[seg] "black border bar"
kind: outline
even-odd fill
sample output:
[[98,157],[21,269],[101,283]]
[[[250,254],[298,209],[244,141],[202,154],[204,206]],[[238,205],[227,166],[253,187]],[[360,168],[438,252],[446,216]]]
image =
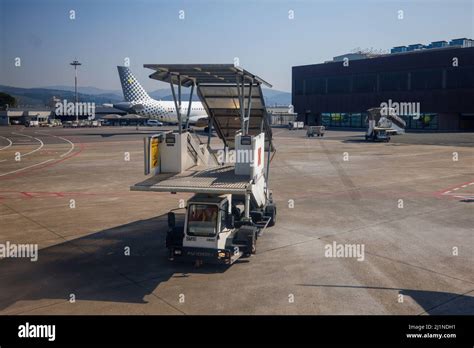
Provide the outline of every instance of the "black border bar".
[[[84,344],[116,345],[118,344],[136,346],[148,344],[182,344],[193,345],[200,344],[225,346],[233,342],[237,344],[245,341],[256,344],[337,344],[352,345],[356,344],[427,345],[442,345],[474,347],[474,316],[0,316],[0,346],[4,348],[37,344],[44,346]],[[22,338],[18,336],[20,325],[55,325],[55,341],[51,342],[46,338]],[[457,337],[443,338],[427,337],[434,334],[446,334]],[[408,338],[406,334],[416,334],[429,335],[421,338]]]

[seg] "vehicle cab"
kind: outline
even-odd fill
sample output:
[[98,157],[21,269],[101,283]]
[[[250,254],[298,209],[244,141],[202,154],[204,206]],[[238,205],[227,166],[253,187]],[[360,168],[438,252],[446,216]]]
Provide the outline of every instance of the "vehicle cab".
[[[229,264],[233,262],[232,258],[238,258],[240,249],[232,244],[232,237],[235,231],[234,224],[234,217],[232,214],[232,199],[230,194],[217,196],[211,195],[195,194],[188,202],[185,216],[184,227],[177,227],[184,232],[180,234],[181,242],[175,239],[174,243],[167,240],[167,244],[174,244],[168,246],[170,250],[170,259],[177,257],[194,259],[198,258],[208,262]],[[176,226],[176,221],[169,222],[170,229]],[[175,219],[174,215],[171,220]]]

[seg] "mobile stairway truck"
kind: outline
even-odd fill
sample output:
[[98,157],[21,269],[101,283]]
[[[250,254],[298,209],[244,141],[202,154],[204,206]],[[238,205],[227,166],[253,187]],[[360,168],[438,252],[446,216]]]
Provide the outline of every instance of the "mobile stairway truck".
[[405,133],[406,122],[400,117],[396,114],[394,108],[384,108],[379,107],[375,108],[368,109],[368,118],[367,116],[368,127],[365,136],[365,141],[382,141],[389,142],[392,135],[401,134]]
[[[174,211],[168,213],[168,230],[166,242],[170,260],[192,261],[197,264],[208,263],[231,264],[242,257],[247,257],[255,253],[257,240],[266,228],[276,223],[277,210],[268,185],[271,153],[274,153],[271,128],[266,113],[261,84],[271,87],[267,82],[243,69],[230,64],[170,65],[149,64],[144,66],[156,70],[150,77],[170,84],[178,113],[179,124],[187,124],[180,113],[181,87],[191,87],[190,103],[194,87],[209,116],[207,144],[200,144],[186,127],[145,138],[145,174],[153,175],[146,180],[131,187],[134,191],[171,192],[185,192],[194,194],[187,202],[183,219],[179,222]],[[212,127],[216,132],[226,152],[234,150],[237,160],[233,163],[220,163],[210,146]],[[175,84],[179,89],[176,97]]]

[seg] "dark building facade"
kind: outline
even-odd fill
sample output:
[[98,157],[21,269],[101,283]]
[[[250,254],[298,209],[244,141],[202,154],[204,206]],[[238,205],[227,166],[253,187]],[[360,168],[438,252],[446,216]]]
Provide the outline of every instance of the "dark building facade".
[[436,49],[429,49],[410,52],[384,55],[365,59],[330,62],[320,64],[292,67],[292,102],[299,119],[310,125],[320,124],[333,128],[365,128],[368,108],[378,107],[386,103],[404,103],[419,107],[419,115],[399,114],[407,121],[407,130],[419,130],[442,131],[474,130],[474,47],[456,48],[447,47]]

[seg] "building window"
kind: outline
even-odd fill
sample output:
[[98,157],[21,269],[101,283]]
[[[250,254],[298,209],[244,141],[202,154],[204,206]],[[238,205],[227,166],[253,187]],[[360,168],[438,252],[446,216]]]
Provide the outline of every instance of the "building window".
[[361,128],[363,127],[362,123],[363,121],[363,117],[361,113],[355,113],[350,115],[350,127],[355,128]]
[[441,89],[442,85],[443,73],[441,69],[435,70],[423,70],[413,71],[411,74],[411,89],[414,90],[437,89]]
[[410,128],[413,129],[435,130],[439,129],[438,128],[438,115],[434,113],[422,113],[418,119],[414,119],[413,117],[409,117],[411,118],[410,123]]
[[326,127],[334,127],[357,128],[362,128],[366,127],[366,117],[367,117],[366,113],[352,113],[354,114],[346,113],[322,113],[321,116],[322,125]]
[[321,114],[322,118],[322,125],[326,127],[330,127],[330,120],[331,114],[329,113],[323,113]]
[[351,127],[350,120],[351,122],[351,119],[350,114],[346,113],[342,113],[341,115],[340,126],[343,127],[347,128]]
[[367,93],[376,92],[377,84],[377,76],[374,74],[368,74],[364,75],[354,75],[353,78],[353,92],[365,92]]
[[328,94],[349,93],[350,93],[350,84],[351,80],[349,76],[339,76],[337,77],[329,77],[328,80]]
[[380,91],[402,91],[407,90],[408,84],[408,72],[389,72],[387,73],[380,73]]

